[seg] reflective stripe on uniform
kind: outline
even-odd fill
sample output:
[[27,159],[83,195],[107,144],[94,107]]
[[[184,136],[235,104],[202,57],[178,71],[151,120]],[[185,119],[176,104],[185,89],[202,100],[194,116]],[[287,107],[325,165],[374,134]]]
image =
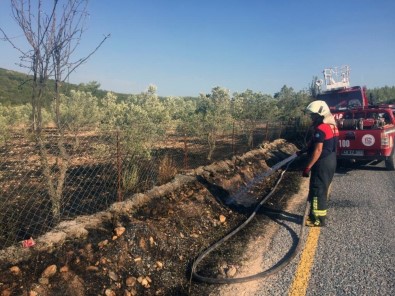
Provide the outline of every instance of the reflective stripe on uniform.
[[318,197],[313,197],[312,212],[312,214],[316,217],[323,217],[327,215],[327,210],[318,210]]
[[327,215],[327,210],[313,210],[313,215],[317,217],[323,217]]

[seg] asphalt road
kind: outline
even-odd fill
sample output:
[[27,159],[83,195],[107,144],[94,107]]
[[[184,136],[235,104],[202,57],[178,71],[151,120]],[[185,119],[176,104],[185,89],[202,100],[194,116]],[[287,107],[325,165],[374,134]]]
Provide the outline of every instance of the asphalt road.
[[[285,270],[258,283],[259,288],[253,295],[257,296],[270,295],[387,295],[395,295],[395,172],[386,171],[383,165],[374,166],[363,166],[355,169],[339,169],[334,178],[332,193],[330,198],[328,212],[327,227],[321,228],[308,228],[304,234],[302,250]],[[280,252],[281,248],[289,249],[289,230],[280,230],[273,243],[273,249]],[[305,285],[305,289],[295,293],[290,294],[297,281]],[[299,225],[295,225],[289,224],[296,233]],[[307,260],[309,264],[301,264]],[[304,277],[297,276],[301,273]]]
[[310,280],[306,295],[395,295],[395,172],[386,171],[383,165],[361,167],[356,170],[339,170],[335,177],[332,194],[330,199],[328,227],[322,229],[316,252]]

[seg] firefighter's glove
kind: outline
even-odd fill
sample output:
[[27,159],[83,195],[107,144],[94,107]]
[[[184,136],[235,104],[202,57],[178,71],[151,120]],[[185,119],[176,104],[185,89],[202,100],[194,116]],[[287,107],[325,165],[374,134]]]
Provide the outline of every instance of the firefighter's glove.
[[307,178],[308,177],[310,176],[310,172],[311,168],[309,167],[307,167],[303,170],[302,175],[302,176]]

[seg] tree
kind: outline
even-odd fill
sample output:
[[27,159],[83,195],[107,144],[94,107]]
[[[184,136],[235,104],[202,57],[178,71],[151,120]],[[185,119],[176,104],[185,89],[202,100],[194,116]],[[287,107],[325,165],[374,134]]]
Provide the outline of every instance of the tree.
[[200,130],[200,134],[206,138],[209,148],[207,159],[211,160],[220,133],[230,128],[232,121],[230,108],[231,104],[229,90],[216,86],[218,87],[213,88],[211,94],[200,94],[199,100],[197,106],[196,112],[200,115],[201,124],[199,126]]
[[291,118],[295,118],[304,115],[302,111],[306,106],[310,98],[310,94],[305,91],[300,91],[296,94],[292,87],[288,87],[284,85],[281,90],[281,91],[275,94],[274,97],[277,101],[277,106],[279,111],[278,118],[280,120],[287,120]]
[[78,91],[71,90],[70,96],[62,95],[61,100],[59,114],[60,118],[59,119],[60,125],[65,127],[68,130],[74,134],[76,146],[77,148],[79,144],[78,139],[78,135],[82,128],[94,128],[97,126],[99,119],[99,114],[98,99],[89,92],[89,93]]
[[256,129],[258,122],[264,120],[270,120],[275,117],[276,113],[276,109],[274,105],[274,101],[272,97],[268,95],[264,95],[260,93],[255,93],[251,90],[247,90],[242,93],[234,93],[232,101],[232,114],[234,119],[238,121],[247,138],[248,144],[251,149],[253,146],[253,134]]
[[186,135],[192,136],[198,134],[197,126],[199,122],[198,116],[196,112],[196,99],[172,97],[167,97],[163,102],[166,110],[168,110],[172,125],[175,126],[177,132]]
[[[32,74],[32,93],[31,97],[32,113],[32,128],[38,146],[43,173],[47,181],[48,193],[52,203],[52,213],[54,221],[59,221],[61,200],[66,173],[70,156],[65,147],[65,127],[62,123],[60,110],[62,85],[77,68],[89,59],[109,36],[108,34],[88,56],[72,61],[71,57],[79,44],[85,29],[84,24],[87,14],[87,6],[88,0],[54,0],[49,3],[42,0],[11,0],[11,7],[14,19],[21,29],[28,44],[28,49],[26,50],[14,43],[13,39],[8,37],[4,30],[0,28],[5,40],[21,53],[21,61],[20,66],[28,69]],[[50,165],[50,155],[44,142],[45,134],[42,130],[43,124],[43,110],[45,94],[50,90],[48,83],[50,78],[54,79],[53,89],[54,97],[54,118],[58,133],[57,144],[60,159],[56,163],[55,168]]]
[[139,162],[142,160],[150,159],[153,151],[157,144],[163,137],[170,124],[170,114],[156,94],[156,86],[150,85],[146,91],[136,95],[132,95],[125,101],[119,101],[116,95],[109,92],[102,102],[102,112],[101,127],[105,130],[112,132],[116,130],[121,134],[120,143],[122,148],[123,164],[122,177],[124,191],[133,190],[146,167],[139,167]]
[[27,124],[29,119],[29,113],[30,109],[28,105],[10,106],[4,106],[0,103],[0,146],[7,143],[11,136],[15,127],[21,127]]
[[388,86],[383,86],[385,87],[369,89],[367,91],[367,95],[371,102],[376,103],[386,103],[391,104],[395,103],[395,86],[390,87]]

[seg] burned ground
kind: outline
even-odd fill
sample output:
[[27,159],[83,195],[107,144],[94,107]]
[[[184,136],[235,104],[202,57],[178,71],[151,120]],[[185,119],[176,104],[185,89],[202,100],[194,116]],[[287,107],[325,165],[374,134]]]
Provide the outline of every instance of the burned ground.
[[[191,265],[200,252],[228,233],[247,218],[257,204],[273,187],[279,174],[278,172],[263,180],[253,182],[273,164],[294,153],[297,147],[282,140],[278,140],[238,157],[194,170],[182,176],[177,176],[172,183],[132,197],[129,201],[114,204],[107,212],[102,212],[94,216],[88,216],[64,224],[72,226],[73,230],[58,229],[38,239],[35,246],[22,249],[19,245],[0,252],[0,287],[1,295],[207,295],[212,286],[197,282],[190,278]],[[231,275],[226,273],[228,267],[242,265],[244,250],[257,231],[262,232],[270,219],[263,215],[264,208],[249,226],[205,259],[199,266],[199,272],[205,275],[214,277]],[[265,206],[281,210],[286,206],[288,199],[298,188],[300,176],[291,168],[285,175],[281,186],[269,200]],[[241,191],[243,196],[235,201],[234,196],[240,196]]]

